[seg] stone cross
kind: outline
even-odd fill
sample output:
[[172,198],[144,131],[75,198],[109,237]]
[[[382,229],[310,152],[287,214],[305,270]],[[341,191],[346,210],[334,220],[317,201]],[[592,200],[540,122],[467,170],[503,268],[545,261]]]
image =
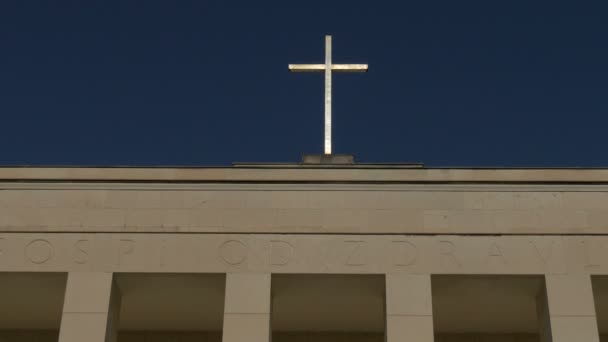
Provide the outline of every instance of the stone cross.
[[331,154],[332,152],[331,140],[332,122],[331,112],[332,108],[331,101],[332,103],[332,71],[341,72],[365,72],[369,69],[367,64],[332,64],[332,39],[331,35],[326,35],[326,49],[325,64],[289,64],[289,70],[293,72],[325,72],[325,124],[324,147],[324,154]]

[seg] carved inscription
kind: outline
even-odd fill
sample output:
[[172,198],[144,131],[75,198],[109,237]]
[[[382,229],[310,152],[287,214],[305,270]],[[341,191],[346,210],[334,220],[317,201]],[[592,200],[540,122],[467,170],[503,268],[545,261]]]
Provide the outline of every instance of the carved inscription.
[[597,243],[592,243],[592,241],[582,240],[580,242],[584,255],[584,267],[587,269],[593,269],[601,266],[601,259],[598,258],[598,252]]
[[135,250],[135,241],[130,239],[121,239],[119,245],[117,261],[118,265],[122,265],[127,257],[128,256],[133,254]]
[[288,242],[280,240],[270,240],[271,248],[270,252],[271,258],[270,264],[274,266],[282,266],[286,265],[291,261],[294,256],[295,247]]
[[248,251],[247,250],[247,246],[242,242],[238,240],[228,240],[220,245],[219,250],[219,254],[221,259],[225,262],[230,265],[240,265],[246,260]]
[[547,264],[548,260],[551,258],[553,251],[553,247],[554,241],[552,240],[547,241],[529,240],[529,242],[533,247],[537,255],[543,263],[543,264]]
[[160,266],[165,266],[165,260],[167,248],[167,243],[166,239],[163,239],[161,243],[161,245],[159,253],[159,262]]
[[451,241],[447,240],[441,240],[439,241],[440,249],[440,253],[444,260],[447,260],[447,263],[449,263],[454,266],[461,267],[461,264],[455,254],[456,248],[455,244]]
[[47,262],[53,257],[54,253],[54,249],[52,244],[48,240],[42,239],[37,239],[28,243],[25,249],[25,255],[27,259],[31,262],[35,264],[42,264]]
[[391,245],[392,249],[392,254],[391,256],[392,264],[396,266],[410,266],[416,263],[418,255],[418,251],[416,245],[409,241],[392,241]]
[[380,236],[338,235],[317,236],[299,235],[244,235],[206,234],[202,236],[195,234],[152,234],[141,238],[133,235],[107,234],[101,236],[73,233],[56,234],[4,233],[0,239],[0,271],[46,271],[59,272],[82,269],[75,266],[88,264],[92,270],[113,271],[160,272],[172,271],[193,272],[267,271],[286,273],[326,273],[407,272],[439,274],[447,273],[480,274],[556,274],[576,271],[597,274],[608,274],[608,235],[589,238],[579,236],[552,237],[510,236],[489,237],[485,236],[452,237],[448,236],[414,236],[384,235]]
[[347,245],[348,255],[344,264],[348,266],[361,266],[365,264],[363,254],[363,249],[365,245],[365,241],[357,240],[348,240],[343,242]]
[[503,254],[502,250],[497,242],[493,242],[490,246],[487,256],[488,256],[488,261],[497,260],[503,263],[506,263],[506,259]]
[[74,245],[75,250],[74,257],[74,262],[78,264],[85,264],[88,262],[89,256],[88,252],[89,248],[89,240],[83,239],[75,242]]

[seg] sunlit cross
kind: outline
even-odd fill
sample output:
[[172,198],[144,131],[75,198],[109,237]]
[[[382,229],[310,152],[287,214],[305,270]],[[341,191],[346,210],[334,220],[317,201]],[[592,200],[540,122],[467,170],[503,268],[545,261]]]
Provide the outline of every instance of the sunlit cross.
[[332,39],[331,35],[326,35],[325,64],[289,64],[289,70],[293,72],[325,72],[325,122],[324,145],[324,154],[332,154],[332,112],[332,71],[341,72],[365,72],[369,69],[367,64],[332,64]]

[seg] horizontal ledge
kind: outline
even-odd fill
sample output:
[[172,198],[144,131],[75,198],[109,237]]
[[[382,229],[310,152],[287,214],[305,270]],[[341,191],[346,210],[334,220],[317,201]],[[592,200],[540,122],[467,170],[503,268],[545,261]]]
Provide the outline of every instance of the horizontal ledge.
[[[323,64],[289,64],[288,69],[293,72],[320,72],[325,71],[327,65]],[[331,64],[331,71],[350,72],[368,72],[368,64]]]
[[80,182],[70,181],[13,181],[0,181],[0,190],[143,190],[166,191],[326,191],[379,192],[517,192],[608,192],[608,184],[587,184],[533,183],[527,184],[511,183],[405,183],[322,183],[289,182],[281,183],[237,182],[233,183],[227,182],[141,182],[85,181]]
[[[85,315],[107,315],[108,313],[108,311],[102,311],[98,312],[94,311],[63,311],[62,314],[64,315],[68,314],[73,315],[87,314]],[[78,273],[76,272],[72,271],[72,273]],[[109,272],[112,273],[116,273],[114,272]]]
[[[232,315],[268,315],[269,317],[270,313],[270,312],[255,313],[249,312],[224,312],[223,316]],[[242,271],[241,273],[243,273]]]
[[507,183],[515,183],[526,187],[533,184],[570,185],[586,184],[590,186],[608,185],[608,169],[581,168],[557,169],[490,168],[486,169],[474,168],[407,168],[403,169],[387,168],[369,169],[359,168],[355,165],[338,168],[310,168],[298,166],[279,168],[203,167],[199,168],[105,167],[0,167],[0,182],[7,183],[42,182],[89,182],[94,183],[105,182],[190,183],[214,182],[231,183],[303,183],[309,185],[313,183],[337,183],[344,184],[365,183],[374,184],[403,183],[486,184],[491,183],[503,185]]

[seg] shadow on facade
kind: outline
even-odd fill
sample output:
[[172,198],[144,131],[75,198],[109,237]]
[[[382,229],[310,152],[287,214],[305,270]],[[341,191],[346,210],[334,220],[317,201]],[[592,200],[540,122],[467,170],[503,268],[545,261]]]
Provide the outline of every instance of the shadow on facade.
[[58,334],[61,320],[67,277],[66,273],[0,273],[0,341],[23,341],[54,342],[58,341]]
[[194,341],[221,342],[224,306],[225,274],[116,274],[115,283],[121,294],[119,322],[118,342],[171,341]]
[[608,276],[592,276],[592,282],[595,306],[597,321],[598,328],[600,336],[600,341],[604,342],[608,341]]
[[347,342],[384,342],[385,322],[384,306],[385,298],[385,280],[383,275],[344,275],[274,274],[272,278],[272,317],[271,321],[273,342]]
[[435,342],[492,342],[496,341],[507,342],[536,342],[545,341],[542,337],[543,326],[543,321],[546,298],[544,276],[466,275],[434,275],[432,279],[433,309],[435,338]]

